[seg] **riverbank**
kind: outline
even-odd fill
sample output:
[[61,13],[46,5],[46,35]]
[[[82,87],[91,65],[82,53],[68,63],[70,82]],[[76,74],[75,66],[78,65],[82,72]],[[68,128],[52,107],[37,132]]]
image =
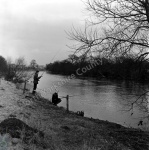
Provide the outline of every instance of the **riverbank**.
[[[22,135],[19,139],[10,137],[10,139],[7,144],[7,148],[11,148],[21,150],[26,149],[43,150],[41,149],[54,150],[97,150],[95,149],[104,150],[149,150],[149,133],[141,131],[136,129],[124,127],[118,124],[108,122],[96,119],[92,119],[84,117],[79,116],[72,112],[67,112],[64,108],[55,106],[49,101],[40,96],[40,94],[33,95],[27,91],[24,95],[22,89],[18,89],[13,83],[2,80],[0,86],[0,100],[1,98],[0,107],[1,114],[0,118],[0,122],[3,122],[3,120],[11,118],[16,118],[18,119],[32,128],[42,132],[45,138],[36,136],[36,142],[31,139],[29,143],[25,143],[22,137]],[[18,141],[15,144],[14,140]]]

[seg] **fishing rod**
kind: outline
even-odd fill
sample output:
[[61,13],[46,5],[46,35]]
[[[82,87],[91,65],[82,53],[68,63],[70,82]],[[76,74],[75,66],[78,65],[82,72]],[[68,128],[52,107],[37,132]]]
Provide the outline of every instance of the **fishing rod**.
[[[57,51],[50,61],[50,64],[52,62],[57,55],[62,49],[61,49]],[[46,70],[45,68],[41,75],[39,79],[43,76],[46,71]],[[55,87],[55,91],[57,91],[57,94],[59,92]],[[40,90],[41,90],[41,89],[40,88]],[[47,94],[47,91],[46,92]]]
[[45,71],[41,74],[41,78],[45,72]]
[[[58,50],[55,55],[54,55],[50,61],[50,64],[52,62],[57,55],[62,49],[60,50]],[[45,69],[44,71],[41,75],[42,78],[43,74],[47,71]]]

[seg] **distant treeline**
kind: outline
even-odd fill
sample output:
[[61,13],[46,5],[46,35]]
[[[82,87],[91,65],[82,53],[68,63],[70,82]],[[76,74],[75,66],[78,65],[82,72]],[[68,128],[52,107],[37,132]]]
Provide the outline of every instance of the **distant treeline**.
[[104,78],[114,79],[131,80],[144,81],[148,80],[149,82],[149,63],[147,60],[141,59],[136,59],[133,57],[118,57],[116,58],[111,60],[111,59],[104,58],[100,59],[100,58],[89,59],[81,61],[75,60],[69,58],[65,60],[61,61],[56,61],[53,63],[47,64],[46,66],[46,70],[52,72],[50,73],[69,75],[74,74],[77,76],[91,77]]
[[30,64],[31,65],[27,65],[25,59],[22,57],[17,58],[13,63],[11,59],[11,58],[7,60],[2,56],[0,56],[0,78],[3,77],[7,80],[15,82],[24,82],[26,80],[30,80],[28,79],[32,77],[30,74],[29,76],[29,72],[37,70],[41,70],[39,71],[45,70],[45,67],[40,65],[40,67],[36,62],[36,60],[32,60]]

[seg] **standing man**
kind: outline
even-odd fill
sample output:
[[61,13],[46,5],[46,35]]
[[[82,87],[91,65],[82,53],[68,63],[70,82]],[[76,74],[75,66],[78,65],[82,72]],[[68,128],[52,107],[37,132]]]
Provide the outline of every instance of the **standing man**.
[[38,78],[38,74],[39,72],[38,69],[35,73],[34,78],[33,84],[34,82],[33,92],[31,93],[35,94],[37,86],[39,79],[43,76],[39,76]]

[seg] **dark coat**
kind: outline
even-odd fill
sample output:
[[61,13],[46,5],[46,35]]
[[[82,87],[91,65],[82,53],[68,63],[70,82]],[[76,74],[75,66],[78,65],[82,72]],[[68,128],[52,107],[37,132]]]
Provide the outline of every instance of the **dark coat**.
[[38,82],[41,77],[38,77],[38,73],[35,73],[34,78],[34,83],[37,84],[38,84]]

